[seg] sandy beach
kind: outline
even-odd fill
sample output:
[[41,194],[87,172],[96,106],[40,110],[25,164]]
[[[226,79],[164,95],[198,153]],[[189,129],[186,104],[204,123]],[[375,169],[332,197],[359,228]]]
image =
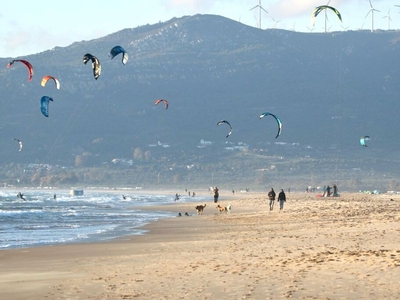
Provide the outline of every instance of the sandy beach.
[[400,293],[400,207],[400,195],[382,195],[344,194],[337,198],[322,198],[310,193],[287,193],[287,200],[283,211],[279,211],[279,206],[276,202],[274,210],[270,212],[266,194],[250,193],[232,196],[227,193],[222,198],[221,205],[232,204],[232,213],[219,213],[210,196],[203,215],[197,217],[194,206],[201,203],[182,203],[150,208],[180,213],[188,212],[191,216],[165,219],[145,226],[147,234],[123,238],[106,243],[76,244],[0,251],[0,281],[1,299],[241,299],[400,299]]

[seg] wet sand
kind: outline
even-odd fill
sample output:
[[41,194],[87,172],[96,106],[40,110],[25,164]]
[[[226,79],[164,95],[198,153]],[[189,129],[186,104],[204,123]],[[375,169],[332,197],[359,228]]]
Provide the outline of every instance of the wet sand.
[[[296,193],[287,193],[287,200],[283,211],[279,211],[279,206],[276,202],[274,210],[270,212],[266,194],[249,194],[232,195],[222,195],[221,205],[233,204],[231,213],[219,213],[212,200],[201,203],[181,203],[150,208],[192,214],[188,217],[179,217],[161,220],[145,226],[147,234],[118,239],[111,242],[54,246],[0,251],[0,287],[2,299],[218,299],[398,299],[400,295],[398,280],[400,273],[400,195],[379,195],[345,194],[338,198],[318,198],[316,194]],[[196,216],[194,205],[207,203],[203,216]]]

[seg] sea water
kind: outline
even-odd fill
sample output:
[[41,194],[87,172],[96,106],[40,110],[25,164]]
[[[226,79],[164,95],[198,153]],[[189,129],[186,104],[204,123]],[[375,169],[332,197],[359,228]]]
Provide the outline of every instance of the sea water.
[[[125,194],[125,200],[121,194],[114,193],[85,191],[83,196],[72,196],[66,191],[53,191],[29,190],[23,192],[25,200],[17,197],[17,191],[0,191],[0,249],[7,249],[83,242],[104,241],[129,235],[142,234],[141,226],[162,218],[175,217],[176,213],[157,211],[141,210],[139,207],[172,203],[176,200],[173,195],[167,195]],[[195,201],[190,197],[181,197],[179,201]],[[53,194],[57,194],[54,200]]]

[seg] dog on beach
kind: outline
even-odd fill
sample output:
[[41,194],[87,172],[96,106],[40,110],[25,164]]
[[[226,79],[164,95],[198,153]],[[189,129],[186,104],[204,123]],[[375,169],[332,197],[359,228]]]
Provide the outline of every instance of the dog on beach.
[[216,207],[219,211],[220,213],[224,212],[226,213],[230,213],[232,206],[231,208],[231,204],[227,205],[229,206],[223,206],[217,205],[217,207]]
[[220,213],[228,211],[227,210],[225,206],[223,206],[217,205],[216,207],[219,211]]
[[[183,215],[187,216],[191,216],[187,213],[189,212],[184,212],[186,213]],[[178,213],[178,217],[182,217],[182,213]]]
[[197,205],[195,208],[197,212],[197,215],[202,215],[205,207],[206,207],[206,204],[202,205]]

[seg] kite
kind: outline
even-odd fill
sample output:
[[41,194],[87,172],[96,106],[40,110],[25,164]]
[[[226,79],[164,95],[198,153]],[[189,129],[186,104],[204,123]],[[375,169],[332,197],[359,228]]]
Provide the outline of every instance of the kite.
[[19,139],[13,138],[13,140],[17,141],[19,144],[19,151],[23,150],[22,149],[22,143]]
[[116,46],[112,48],[109,55],[111,58],[112,59],[117,55],[121,53],[122,53],[122,63],[125,65],[127,63],[128,59],[128,55],[126,51],[125,51],[123,47],[119,46]]
[[56,88],[59,89],[60,89],[60,84],[57,78],[56,78],[52,76],[47,76],[49,75],[42,77],[41,85],[44,87],[49,79],[52,79],[55,83]]
[[49,117],[49,101],[53,101],[52,97],[44,96],[41,99],[41,110],[42,114],[46,117]]
[[342,18],[340,12],[336,9],[333,7],[326,5],[323,5],[316,7],[312,13],[311,16],[313,23],[313,27],[314,25],[314,21],[316,17],[317,17],[320,12],[326,9],[330,9],[331,10],[337,15],[338,19],[342,22]]
[[92,62],[92,66],[94,78],[97,80],[100,75],[101,71],[101,65],[99,60],[94,56],[88,53],[83,56],[83,64],[84,62],[85,66],[90,59]]
[[158,99],[157,101],[156,99],[155,105],[157,105],[161,102],[164,102],[165,109],[168,109],[169,104],[167,100],[163,99]]
[[226,137],[227,138],[231,135],[232,131],[232,127],[229,122],[225,120],[222,120],[218,122],[217,125],[222,125],[220,124],[226,123],[228,126],[229,124],[230,130]]
[[364,136],[360,138],[360,144],[365,147],[367,147],[366,142],[366,141],[370,139],[369,136]]
[[260,115],[259,119],[261,119],[265,117],[266,116],[270,115],[270,116],[274,117],[278,124],[278,130],[277,134],[275,138],[278,138],[280,136],[282,129],[282,124],[279,118],[273,114],[268,112],[264,112],[264,113]]
[[20,62],[24,64],[27,67],[28,71],[28,82],[31,82],[33,75],[34,72],[33,69],[32,65],[27,61],[25,60],[13,60],[7,64],[7,68],[9,68],[16,62]]

